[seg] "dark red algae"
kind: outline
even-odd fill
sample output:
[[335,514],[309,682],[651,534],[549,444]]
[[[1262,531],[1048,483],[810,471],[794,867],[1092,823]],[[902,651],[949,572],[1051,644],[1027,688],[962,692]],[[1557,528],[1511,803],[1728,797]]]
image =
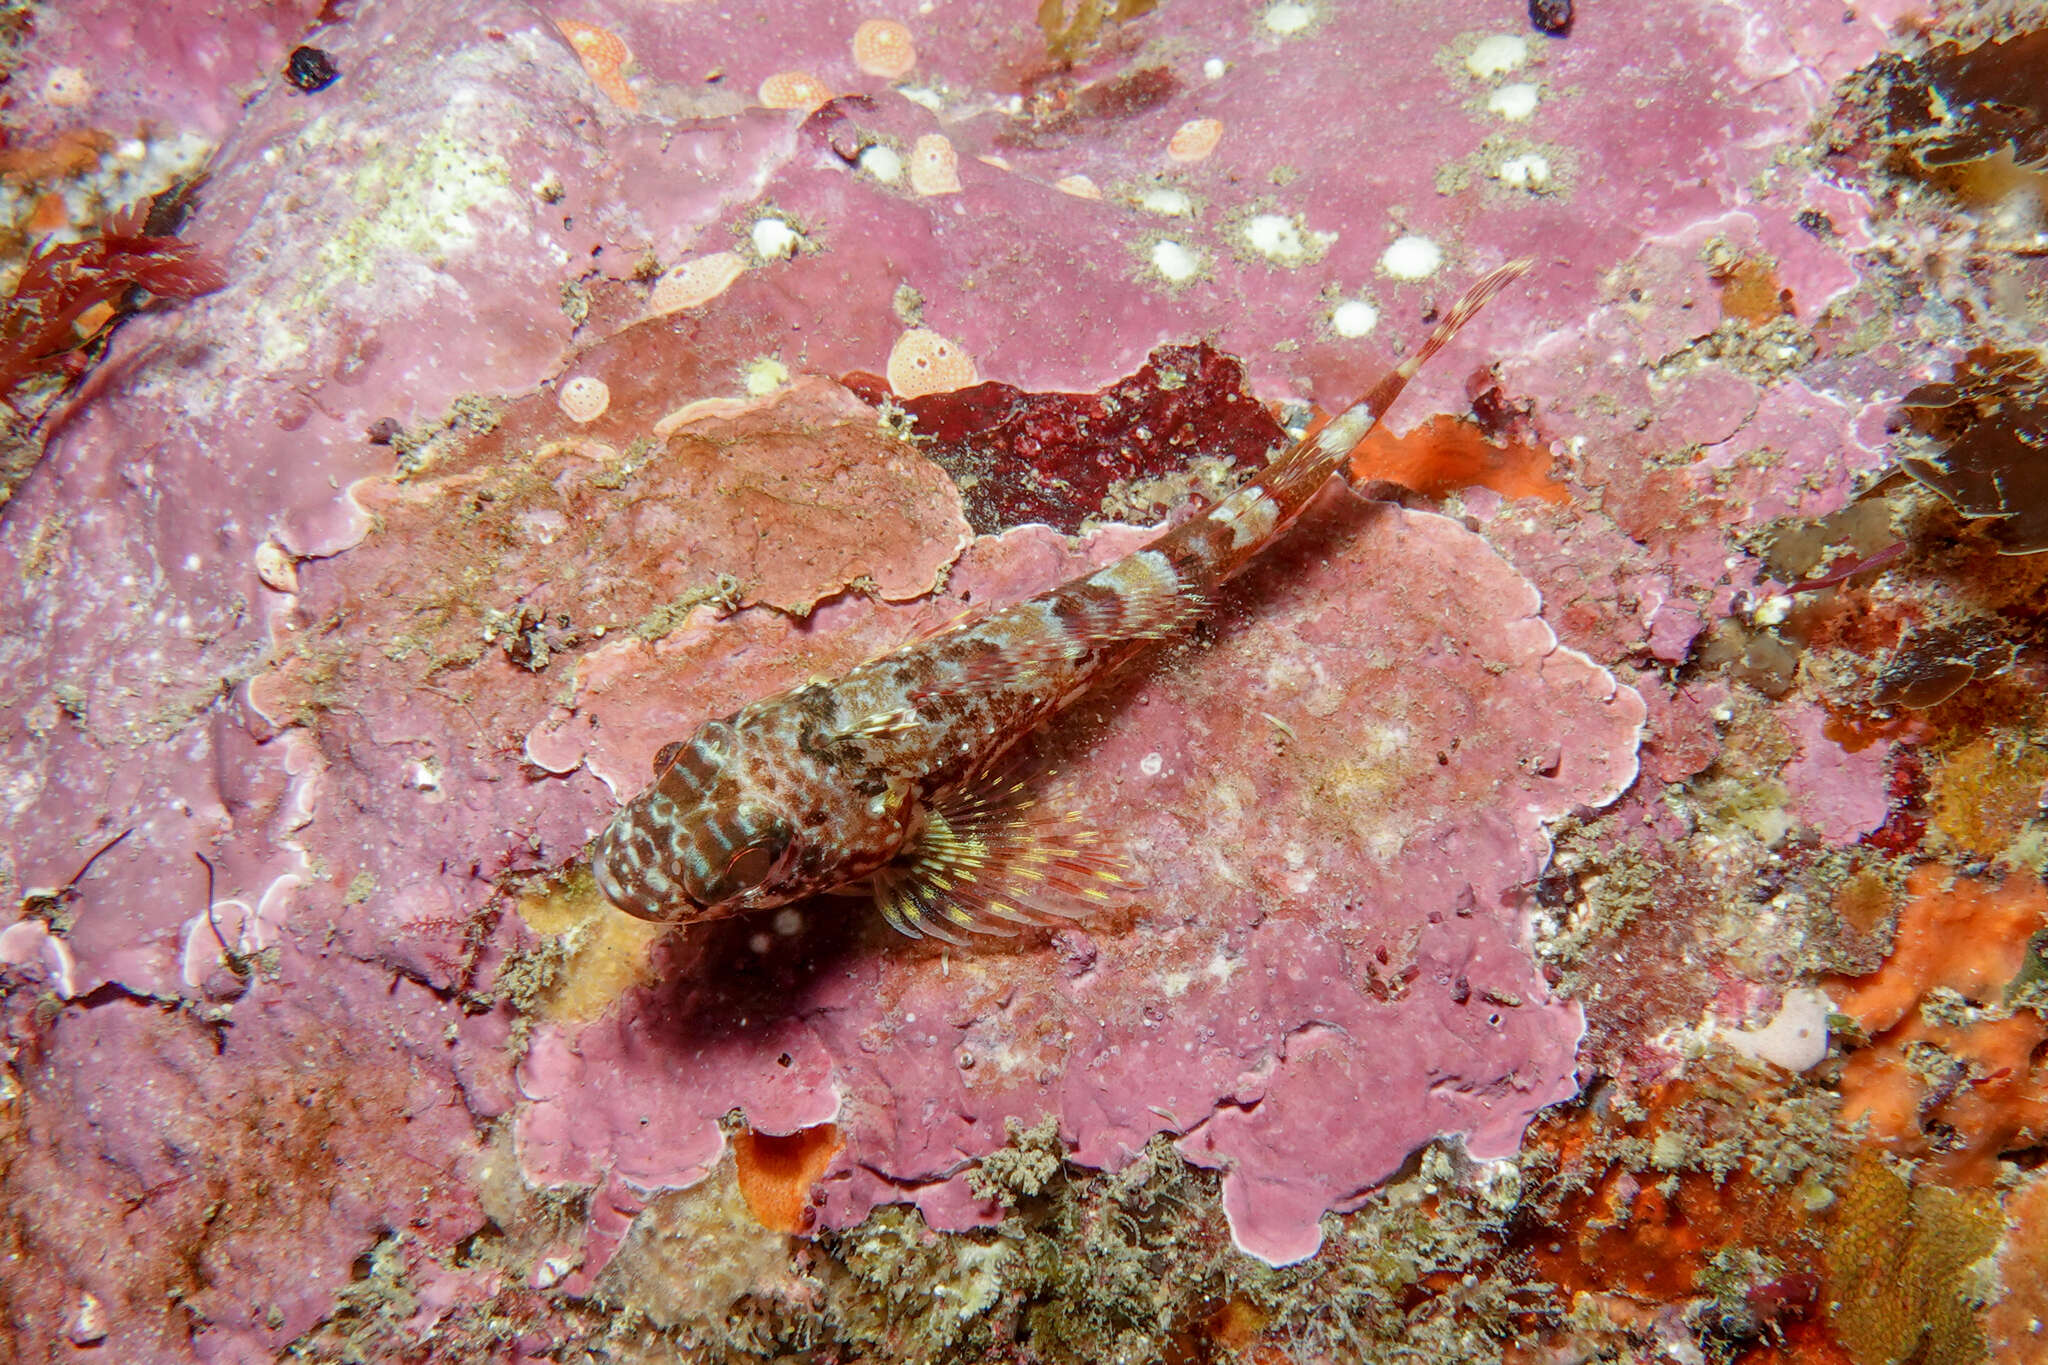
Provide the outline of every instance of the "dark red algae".
[[1278,421],[1245,390],[1243,363],[1205,343],[1157,347],[1138,371],[1096,393],[1031,393],[999,381],[906,400],[894,399],[885,379],[858,372],[840,381],[867,403],[897,402],[911,414],[914,434],[932,440],[925,452],[963,485],[968,519],[976,531],[986,533],[1038,521],[1072,534],[1086,518],[1100,513],[1113,485],[1166,477],[1186,471],[1197,455],[1228,457],[1245,469],[1260,466],[1267,451],[1286,439]]

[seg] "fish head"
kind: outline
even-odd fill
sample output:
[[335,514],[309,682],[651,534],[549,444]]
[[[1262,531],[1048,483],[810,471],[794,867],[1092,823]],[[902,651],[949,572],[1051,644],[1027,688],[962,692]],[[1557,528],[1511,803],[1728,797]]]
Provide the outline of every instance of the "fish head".
[[740,735],[729,721],[709,721],[686,741],[665,746],[655,760],[654,781],[618,812],[600,840],[591,865],[599,887],[614,905],[637,918],[664,923],[694,923],[782,904],[806,890],[790,877],[800,846],[796,825],[775,804],[747,785]]

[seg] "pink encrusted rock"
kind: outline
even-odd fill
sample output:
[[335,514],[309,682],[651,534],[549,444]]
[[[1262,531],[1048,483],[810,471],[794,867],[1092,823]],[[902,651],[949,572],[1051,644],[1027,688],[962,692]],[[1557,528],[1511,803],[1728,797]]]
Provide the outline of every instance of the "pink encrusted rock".
[[1882,826],[1890,811],[1890,750],[1872,743],[1850,749],[1826,733],[1829,716],[1824,708],[1809,702],[1788,705],[1778,713],[1800,748],[1798,754],[1782,771],[1792,811],[1830,844],[1850,843]]
[[[1757,572],[1728,532],[1829,507],[1879,456],[1884,401],[1929,370],[1906,302],[1855,290],[1863,200],[1785,157],[1901,7],[1702,0],[1584,14],[1568,42],[1536,41],[1513,11],[1463,0],[1415,12],[1335,6],[1296,36],[1225,0],[1161,6],[1060,70],[1025,7],[911,21],[914,89],[862,70],[850,47],[861,14],[806,5],[585,5],[572,15],[494,0],[394,0],[299,34],[313,7],[151,6],[149,41],[135,41],[135,6],[88,0],[42,8],[9,114],[31,139],[65,127],[223,136],[191,235],[230,268],[226,291],[124,323],[0,523],[0,893],[52,892],[125,828],[53,915],[0,927],[7,983],[73,1002],[13,1061],[36,1105],[16,1183],[42,1208],[128,1210],[29,1248],[38,1300],[14,1324],[23,1357],[48,1355],[88,1279],[122,1359],[263,1359],[328,1310],[352,1263],[391,1227],[442,1300],[489,1290],[424,1266],[469,1219],[475,1128],[506,1106],[508,1007],[452,1017],[528,938],[493,907],[500,876],[569,863],[662,738],[756,685],[893,644],[959,604],[825,600],[802,627],[755,608],[722,622],[708,609],[644,646],[559,637],[519,599],[617,564],[613,543],[500,559],[465,527],[443,415],[544,441],[558,383],[588,373],[612,400],[579,436],[632,458],[656,416],[803,373],[878,372],[908,326],[962,342],[981,375],[1029,389],[1098,390],[1164,343],[1204,337],[1247,363],[1256,397],[1347,399],[1479,268],[1526,253],[1540,264],[1417,383],[1398,420],[1463,409],[1472,366],[1491,361],[1558,447],[1574,502],[1608,518],[1569,550],[1613,558],[1594,572],[1505,537],[1501,548],[1540,587],[1585,582],[1558,631],[1601,661],[1672,660]],[[662,950],[659,980],[595,1025],[540,1029],[519,1127],[538,1175],[593,1181],[592,1246],[626,1228],[646,1183],[690,1178],[723,1097],[767,1127],[836,1112],[876,1165],[842,1169],[827,1191],[831,1222],[905,1191],[952,1226],[982,1217],[956,1174],[1018,1117],[1056,1110],[1076,1151],[1105,1166],[1161,1128],[1230,1168],[1232,1214],[1245,1245],[1283,1259],[1422,1134],[1453,1130],[1491,1151],[1565,1078],[1575,1020],[1533,981],[1497,895],[1539,859],[1541,819],[1624,781],[1631,694],[1547,639],[1526,584],[1470,536],[1427,517],[1346,510],[1325,578],[1311,540],[1231,603],[1217,648],[1162,665],[1077,763],[1090,813],[1119,832],[1153,880],[1123,915],[1038,943],[958,957],[896,942],[851,906],[687,934]],[[316,1081],[356,1104],[332,1132],[371,1176],[338,1201],[317,1182],[276,1190],[261,1236],[223,1242],[241,1275],[208,1283],[198,1341],[166,1334],[171,1295],[128,1296],[98,1255],[205,1242],[205,1137],[250,1132],[269,1084],[306,1059]],[[1712,235],[1771,258],[1800,323],[1869,347],[1781,379],[1687,356],[1718,320],[1699,255]],[[430,670],[368,591],[510,564],[505,581],[471,581],[428,636],[476,624],[470,659]],[[972,551],[959,577],[982,597],[1029,592],[1076,562],[1064,542],[1027,531]],[[648,277],[683,260],[728,251],[747,268],[715,299],[648,322]],[[933,134],[956,149],[960,192],[926,197],[878,172]],[[753,106],[762,77],[794,70],[845,96],[809,115]],[[958,533],[878,541],[877,585],[950,555]],[[609,29],[633,59],[599,86],[555,18]],[[275,77],[294,40],[329,51],[343,78],[310,96]],[[673,603],[703,585],[651,544],[638,588]],[[1445,264],[1421,281],[1382,268],[1395,237],[1428,237]],[[1482,76],[1465,63],[1481,36],[1525,36],[1523,65]],[[49,74],[74,66],[96,94],[78,107],[33,105]],[[1424,652],[1485,622],[1493,675],[1453,648],[1416,677]],[[1374,1044],[1386,1037],[1445,1043],[1429,1079]],[[1210,156],[1175,161],[1174,131],[1203,118],[1222,125]],[[1313,1092],[1385,1076],[1347,1125]],[[200,1135],[166,1157],[145,1130],[173,1110]],[[297,705],[262,713],[247,683],[290,673]],[[1537,155],[1551,168],[1542,193],[1507,183],[1503,158]],[[526,663],[466,616],[485,605],[510,615]],[[772,544],[814,515],[796,500],[762,522]],[[1690,741],[1653,771],[1682,777],[1705,744]],[[1531,117],[1501,113],[1508,85],[1534,87]],[[122,1132],[94,1127],[105,1094],[121,1098]],[[367,542],[374,508],[409,538]],[[558,707],[580,651],[579,709]],[[421,486],[384,485],[404,453]]]
[[[795,934],[765,918],[680,933],[661,962],[661,985],[634,991],[597,1024],[543,1028],[522,1068],[521,1152],[530,1178],[545,1183],[613,1178],[639,1188],[694,1180],[718,1153],[717,1117],[736,1106],[771,1133],[836,1120],[848,1147],[826,1182],[821,1218],[844,1226],[882,1200],[911,1197],[938,1226],[962,1227],[988,1217],[959,1183],[961,1168],[1004,1141],[1003,1119],[1057,1114],[1077,1161],[1114,1168],[1163,1130],[1197,1160],[1226,1168],[1226,1204],[1239,1245],[1275,1263],[1311,1254],[1322,1212],[1348,1205],[1432,1136],[1461,1133],[1480,1155],[1511,1153],[1529,1115],[1572,1092],[1578,1009],[1553,1000],[1522,948],[1522,924],[1503,901],[1546,857],[1545,819],[1612,799],[1633,777],[1642,701],[1582,655],[1558,646],[1531,588],[1476,537],[1444,519],[1360,502],[1336,493],[1219,606],[1214,643],[1170,653],[1156,668],[1084,709],[1059,746],[1061,768],[1082,811],[1133,858],[1140,882],[1119,907],[1081,928],[1093,959],[1071,971],[1072,942],[1029,939],[964,955],[893,939],[862,900],[827,900],[802,909]],[[608,646],[584,658],[570,711],[528,739],[529,752],[553,769],[579,758],[622,792],[638,788],[653,750],[735,704],[911,637],[964,602],[1008,601],[1132,546],[1132,532],[1106,532],[1073,550],[1039,527],[976,542],[949,582],[949,599],[902,609],[856,600],[823,608],[802,631],[768,617],[697,618],[669,641]]]

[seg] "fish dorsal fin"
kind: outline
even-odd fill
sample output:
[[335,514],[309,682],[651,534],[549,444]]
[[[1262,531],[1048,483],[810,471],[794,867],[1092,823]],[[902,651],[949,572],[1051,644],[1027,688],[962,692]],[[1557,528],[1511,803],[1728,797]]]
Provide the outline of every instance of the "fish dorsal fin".
[[1056,784],[1048,791],[1012,772],[981,773],[941,795],[926,809],[920,829],[893,861],[874,875],[874,901],[889,925],[911,937],[929,936],[963,946],[962,931],[1011,937],[1020,927],[1053,924],[1081,917],[1109,901],[1114,888],[1127,884],[1121,860],[1101,850],[1099,832],[1087,826]]

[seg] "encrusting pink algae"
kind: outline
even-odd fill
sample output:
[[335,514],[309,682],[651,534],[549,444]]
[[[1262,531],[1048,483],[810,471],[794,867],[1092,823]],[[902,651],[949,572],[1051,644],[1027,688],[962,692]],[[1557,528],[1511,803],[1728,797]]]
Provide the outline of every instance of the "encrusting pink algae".
[[[2019,1362],[2040,1353],[2044,984],[2041,520],[2024,415],[2042,408],[2043,13],[1897,0],[1690,0],[1656,8],[1110,0],[939,8],[511,2],[219,5],[19,5],[2,20],[0,489],[0,1356],[25,1360],[1092,1362]],[[996,940],[900,937],[861,895],[795,897],[680,927],[622,915],[600,837],[667,744],[758,700],[965,639],[1013,604],[1257,508],[1269,461],[1415,352],[1475,278],[1525,257],[1533,268],[1468,324],[1285,537],[1152,634],[1169,636],[1031,732],[1085,911]],[[1003,917],[979,870],[1029,831],[929,792],[899,833],[954,840],[888,903],[911,928]],[[943,692],[916,688],[861,741],[903,734]],[[715,871],[737,886],[764,841],[751,823]],[[1061,622],[1117,624],[1077,596]],[[1074,651],[1022,650],[1049,677]]]

